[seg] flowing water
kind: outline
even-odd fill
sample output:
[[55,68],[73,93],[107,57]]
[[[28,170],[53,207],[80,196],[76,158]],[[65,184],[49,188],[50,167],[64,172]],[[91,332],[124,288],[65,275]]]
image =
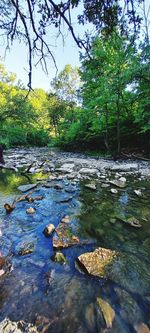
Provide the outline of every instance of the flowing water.
[[[13,265],[13,270],[7,275],[0,278],[0,322],[6,317],[13,321],[23,320],[37,325],[39,332],[62,333],[90,333],[103,332],[120,333],[149,332],[136,330],[138,326],[150,324],[149,310],[150,306],[150,291],[147,286],[149,282],[145,276],[148,272],[150,265],[150,207],[149,203],[150,193],[150,183],[145,181],[138,182],[134,177],[128,177],[126,189],[119,189],[117,194],[110,193],[110,188],[102,188],[99,183],[96,191],[86,188],[84,182],[71,182],[66,179],[58,181],[63,189],[50,188],[39,185],[33,192],[34,196],[43,195],[43,200],[32,202],[22,201],[17,203],[16,207],[10,214],[6,214],[3,205],[7,202],[11,203],[20,193],[17,188],[22,184],[34,183],[36,178],[45,177],[36,174],[27,178],[21,174],[2,170],[0,174],[0,250],[1,254],[9,257]],[[76,259],[80,254],[94,250],[98,246],[121,251],[135,258],[135,264],[129,265],[127,261],[126,267],[128,274],[124,270],[119,281],[102,279],[90,276],[76,268]],[[52,242],[52,237],[48,238],[43,234],[44,227],[51,222],[55,227],[65,215],[71,216],[75,231],[78,237],[87,241],[84,245],[80,244],[62,250],[68,263],[62,265],[50,259],[54,253]],[[97,304],[97,297],[101,297],[109,303],[116,313],[111,327],[106,329],[106,323]],[[34,251],[27,255],[22,256],[18,254],[20,247],[27,242],[33,244]],[[141,228],[135,228],[124,222],[127,217],[134,217],[140,221]],[[144,197],[138,197],[133,191],[138,188],[143,188]],[[36,209],[35,214],[30,215],[25,212],[31,206]]]

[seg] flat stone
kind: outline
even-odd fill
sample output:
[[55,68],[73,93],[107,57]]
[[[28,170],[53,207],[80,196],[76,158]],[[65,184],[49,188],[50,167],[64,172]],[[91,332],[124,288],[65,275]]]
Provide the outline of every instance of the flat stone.
[[100,308],[100,309],[102,312],[106,325],[106,326],[108,329],[112,327],[112,324],[115,317],[115,312],[109,303],[103,299],[99,297],[97,299],[97,303]]
[[99,171],[98,169],[90,168],[81,168],[79,171],[80,174],[85,175],[96,175],[100,172]]
[[118,192],[118,190],[117,189],[113,189],[113,187],[110,191],[112,192],[110,193],[117,194]]
[[49,237],[53,232],[55,230],[55,226],[52,224],[48,224],[45,228],[43,232],[45,235],[45,236]]
[[96,189],[96,185],[92,183],[88,184],[85,184],[85,187],[95,191]]
[[136,163],[129,163],[125,164],[121,163],[121,164],[112,165],[107,167],[107,169],[111,169],[113,171],[125,171],[123,172],[134,170],[138,170],[138,164]]
[[20,192],[25,192],[35,188],[36,186],[37,188],[37,183],[34,184],[22,185],[18,187],[18,190],[22,191]]

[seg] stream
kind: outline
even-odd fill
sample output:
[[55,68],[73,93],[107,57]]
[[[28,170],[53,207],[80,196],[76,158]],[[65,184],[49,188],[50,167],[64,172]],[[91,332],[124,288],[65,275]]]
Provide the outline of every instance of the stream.
[[[12,330],[11,323],[24,321],[22,322],[33,325],[38,332],[49,333],[148,333],[150,322],[150,182],[148,177],[142,177],[138,172],[120,172],[113,170],[111,162],[110,169],[99,170],[100,175],[80,173],[74,158],[80,159],[81,163],[80,168],[85,168],[85,162],[81,156],[69,155],[68,159],[62,154],[48,153],[45,149],[30,150],[30,154],[20,149],[5,152],[5,159],[7,163],[12,160],[19,171],[0,169],[0,257],[7,257],[10,264],[9,271],[0,277],[0,332],[7,333],[31,332],[22,328]],[[93,252],[99,247],[123,253],[123,257],[116,266],[116,271],[112,270],[108,277],[91,275],[79,265],[78,257],[85,253]],[[65,217],[69,218],[70,224],[66,226],[65,238],[74,240],[74,244],[68,244],[57,249],[54,245],[54,234],[46,237],[42,230],[49,224],[53,224],[58,234],[58,228]],[[5,203],[13,204],[20,196],[28,193],[33,201],[24,200],[17,202],[11,213],[7,213],[4,207]],[[29,184],[36,184],[34,189],[22,192],[18,187]],[[64,254],[65,261],[61,262],[54,259],[54,255],[58,251]],[[120,177],[125,178],[123,186],[116,186],[112,182]],[[23,172],[31,163],[34,156],[34,165],[30,168],[28,173]],[[21,251],[26,247],[31,247],[29,252],[21,256]],[[68,163],[68,171],[60,169],[64,162]],[[31,206],[34,210],[33,214],[26,213]],[[105,308],[98,302],[99,298],[104,301]],[[2,324],[7,319],[10,329]],[[91,169],[97,161],[88,159],[92,164]],[[75,171],[71,169],[71,163],[76,165]],[[84,176],[79,178],[79,173]],[[19,155],[15,161],[15,155]],[[132,222],[138,223],[133,226]]]

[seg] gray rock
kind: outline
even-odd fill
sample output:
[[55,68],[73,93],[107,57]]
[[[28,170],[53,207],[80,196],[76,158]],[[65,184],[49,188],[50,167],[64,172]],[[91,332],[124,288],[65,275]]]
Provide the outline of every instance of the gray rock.
[[37,183],[33,184],[31,184],[23,185],[19,186],[18,189],[19,190],[22,192],[25,192],[35,188],[36,186],[37,188]]
[[98,175],[99,174],[99,170],[98,169],[90,168],[81,168],[79,171],[80,174],[85,175]]
[[91,184],[85,184],[85,187],[91,189],[92,190],[96,190],[96,185],[93,183],[89,183]]

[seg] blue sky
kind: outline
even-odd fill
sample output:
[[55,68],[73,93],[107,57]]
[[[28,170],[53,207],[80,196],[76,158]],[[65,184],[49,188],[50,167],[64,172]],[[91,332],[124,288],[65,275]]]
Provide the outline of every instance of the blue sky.
[[[9,52],[8,50],[4,60],[5,50],[5,44],[1,43],[0,46],[0,51],[1,61],[5,66],[7,70],[13,72],[17,74],[17,78],[21,80],[26,86],[28,82],[28,60],[27,62],[28,57],[27,52],[28,50],[24,44],[20,44],[16,41],[13,46]],[[66,64],[70,63],[73,67],[75,66],[79,66],[79,50],[75,43],[72,39],[70,35],[65,38],[65,43],[64,47],[60,38],[55,41],[55,37],[52,41],[56,46],[51,48],[55,57],[58,69],[58,71],[62,70]],[[52,60],[48,59],[47,61],[49,74],[47,76],[43,71],[39,63],[38,67],[33,66],[33,88],[42,88],[46,90],[50,90],[50,82],[55,75],[56,71],[54,64]]]
[[[66,27],[62,25],[63,33],[65,37],[63,42],[61,37],[57,38],[56,35],[58,33],[57,29],[52,26],[49,27],[48,33],[46,37],[47,43],[53,46],[50,48],[54,55],[58,68],[58,72],[64,68],[66,64],[70,64],[74,67],[79,65],[79,48],[78,48]],[[15,41],[13,45],[6,55],[4,60],[5,50],[6,46],[3,39],[0,39],[0,62],[4,63],[7,70],[13,72],[17,74],[17,78],[21,80],[26,86],[28,82],[28,48],[22,43]],[[44,73],[39,63],[38,67],[33,66],[32,81],[32,88],[42,88],[48,91],[50,88],[50,82],[56,74],[56,70],[53,61],[49,59],[47,63],[49,74],[47,75]],[[73,11],[74,15],[72,17],[72,23],[75,30],[76,34],[83,35],[85,29],[82,25],[77,24],[76,17],[81,11],[81,5],[79,9],[79,7]]]

